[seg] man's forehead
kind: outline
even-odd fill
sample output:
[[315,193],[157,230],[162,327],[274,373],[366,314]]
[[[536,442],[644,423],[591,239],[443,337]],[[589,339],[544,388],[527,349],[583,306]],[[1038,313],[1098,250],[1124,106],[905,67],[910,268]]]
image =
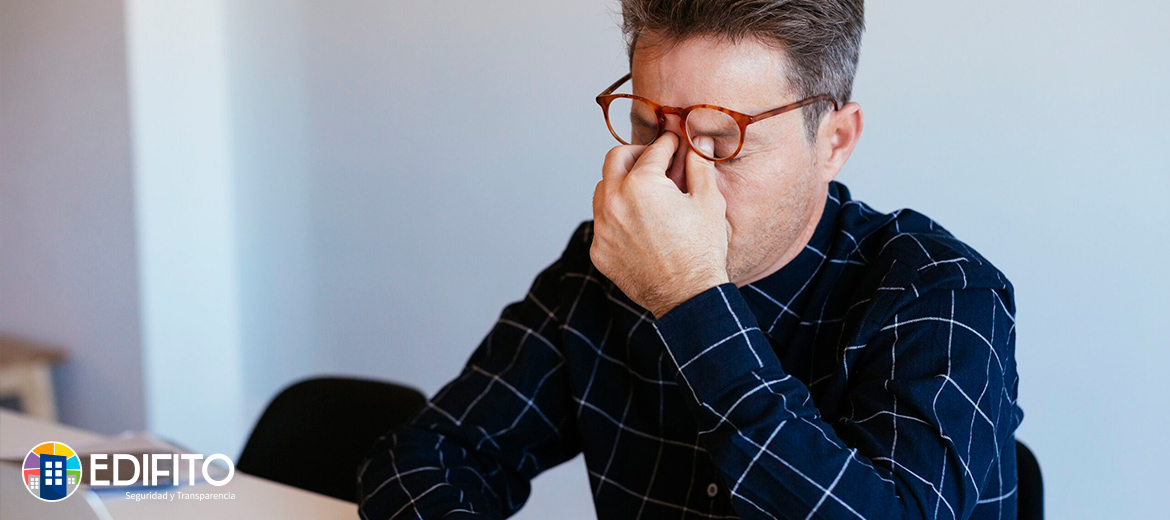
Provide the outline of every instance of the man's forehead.
[[707,36],[696,36],[677,41],[668,41],[650,34],[639,36],[631,63],[632,78],[634,93],[670,106],[686,106],[703,103],[714,104],[749,113],[765,110],[787,101],[791,96],[787,88],[787,66],[784,53],[776,47],[753,39],[742,39],[738,41]]

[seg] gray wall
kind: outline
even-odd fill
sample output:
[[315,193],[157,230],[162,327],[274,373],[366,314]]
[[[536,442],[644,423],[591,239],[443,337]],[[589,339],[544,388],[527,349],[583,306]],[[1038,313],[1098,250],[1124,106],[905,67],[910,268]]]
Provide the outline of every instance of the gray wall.
[[[221,375],[241,424],[216,423],[210,413],[178,431],[208,449],[232,452],[267,399],[283,385],[310,374],[341,373],[404,381],[431,393],[455,375],[506,304],[522,297],[536,272],[558,256],[575,224],[590,217],[590,196],[610,140],[592,96],[625,71],[615,8],[610,2],[476,2],[251,0],[187,4],[134,0],[130,6],[150,6],[157,18],[132,18],[131,34],[159,33],[152,20],[182,21],[178,6],[201,5],[198,34],[222,47],[175,50],[212,63],[224,100],[203,98],[222,118],[185,136],[225,154],[212,179],[231,181],[218,195],[232,226],[199,237],[234,255],[216,295],[235,306],[229,317],[215,309],[236,367]],[[1166,272],[1169,169],[1159,154],[1167,139],[1170,43],[1162,27],[1170,7],[1150,0],[1117,3],[994,2],[960,6],[921,2],[871,2],[855,95],[867,114],[863,141],[840,177],[857,197],[886,212],[909,206],[930,215],[1001,267],[1017,287],[1021,405],[1027,414],[1019,436],[1035,449],[1045,470],[1049,513],[1053,518],[1158,517],[1167,490],[1164,453],[1146,446],[1170,433],[1166,408],[1156,400],[1170,389],[1162,374],[1170,366]],[[0,281],[9,285],[30,278],[22,269],[79,257],[73,228],[29,228],[16,235],[8,222],[41,221],[17,186],[41,181],[30,169],[9,174],[9,150],[25,146],[10,129],[8,84],[0,95],[5,132]],[[521,518],[590,518],[593,512],[580,459],[539,477]],[[114,221],[116,238],[133,232],[128,194],[86,221]],[[46,319],[37,314],[12,314],[8,285],[0,286],[4,325],[33,328]],[[168,93],[136,92],[136,120],[162,120],[166,109],[142,102]],[[137,157],[180,158],[150,135],[135,140]],[[151,398],[160,404],[198,399],[183,388],[159,385]],[[166,64],[166,48],[130,49],[135,63]],[[60,244],[57,249],[9,249],[10,236]],[[180,295],[144,283],[143,293],[164,305],[181,302]],[[36,298],[74,306],[85,298],[37,288]],[[86,92],[44,100],[43,114],[53,114]],[[130,271],[111,288],[133,286],[133,257],[116,264]],[[75,205],[39,194],[57,216]],[[136,214],[165,230],[173,215]],[[47,149],[74,151],[74,140],[47,140]],[[122,393],[140,382],[110,382],[101,387]],[[150,250],[158,241],[139,232],[139,247]],[[167,350],[146,338],[145,356]],[[65,61],[52,65],[67,74],[81,66]],[[6,2],[3,41],[12,31]],[[89,175],[75,169],[61,184]],[[105,312],[124,321],[134,314]]]
[[31,0],[0,0],[0,332],[59,346],[69,351],[68,361],[55,372],[58,410],[64,422],[107,433],[144,427],[144,413],[139,330],[132,181],[122,3],[118,1],[50,2]]

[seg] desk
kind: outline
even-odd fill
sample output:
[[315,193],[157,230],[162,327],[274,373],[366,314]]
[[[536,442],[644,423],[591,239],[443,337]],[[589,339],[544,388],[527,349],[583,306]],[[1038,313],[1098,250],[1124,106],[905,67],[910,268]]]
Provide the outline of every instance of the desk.
[[[173,520],[202,519],[224,520],[236,518],[250,519],[352,519],[357,517],[356,504],[321,495],[238,472],[229,483],[218,487],[206,483],[164,489],[171,492],[178,491],[186,493],[234,493],[235,500],[176,500],[172,502],[154,500],[134,501],[127,499],[124,492],[104,490],[97,495],[113,520],[157,519],[165,518]],[[53,441],[79,446],[102,440],[102,435],[43,421],[0,409],[0,453],[8,453],[19,450],[25,451],[42,442]],[[0,508],[0,519],[7,519],[18,505],[2,504]],[[18,479],[3,479],[0,486],[24,486]],[[83,489],[66,500],[84,500],[81,496]],[[30,501],[40,502],[34,497],[21,489],[23,496]],[[10,461],[3,465],[17,465]]]

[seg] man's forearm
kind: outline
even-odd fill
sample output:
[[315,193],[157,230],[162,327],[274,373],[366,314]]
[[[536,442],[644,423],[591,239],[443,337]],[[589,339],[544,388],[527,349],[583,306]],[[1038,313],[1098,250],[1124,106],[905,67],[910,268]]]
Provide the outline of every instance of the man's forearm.
[[498,474],[503,470],[497,465],[483,462],[471,456],[467,449],[443,435],[411,425],[380,441],[370,452],[370,456],[359,469],[358,482],[360,492],[359,511],[362,518],[368,520],[404,518],[459,518],[463,516],[495,518],[501,517],[500,496],[483,476],[490,474]]

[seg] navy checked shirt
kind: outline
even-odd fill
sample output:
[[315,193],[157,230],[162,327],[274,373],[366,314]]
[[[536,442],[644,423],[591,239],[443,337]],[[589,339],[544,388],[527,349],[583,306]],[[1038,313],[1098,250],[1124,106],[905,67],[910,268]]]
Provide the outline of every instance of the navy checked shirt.
[[662,518],[1016,518],[1014,432],[1023,416],[1017,402],[1013,289],[1007,278],[983,257],[924,215],[907,208],[885,215],[854,199],[843,184],[833,181],[816,232],[801,253],[777,272],[742,288],[730,283],[709,288],[656,320],[591,266],[592,221],[580,225],[560,258],[538,275],[524,299],[507,305],[460,375],[435,395],[410,426],[380,440],[359,469],[360,513],[366,519],[505,517],[520,509],[530,493],[529,481],[538,474],[583,452],[598,516],[603,519]]

